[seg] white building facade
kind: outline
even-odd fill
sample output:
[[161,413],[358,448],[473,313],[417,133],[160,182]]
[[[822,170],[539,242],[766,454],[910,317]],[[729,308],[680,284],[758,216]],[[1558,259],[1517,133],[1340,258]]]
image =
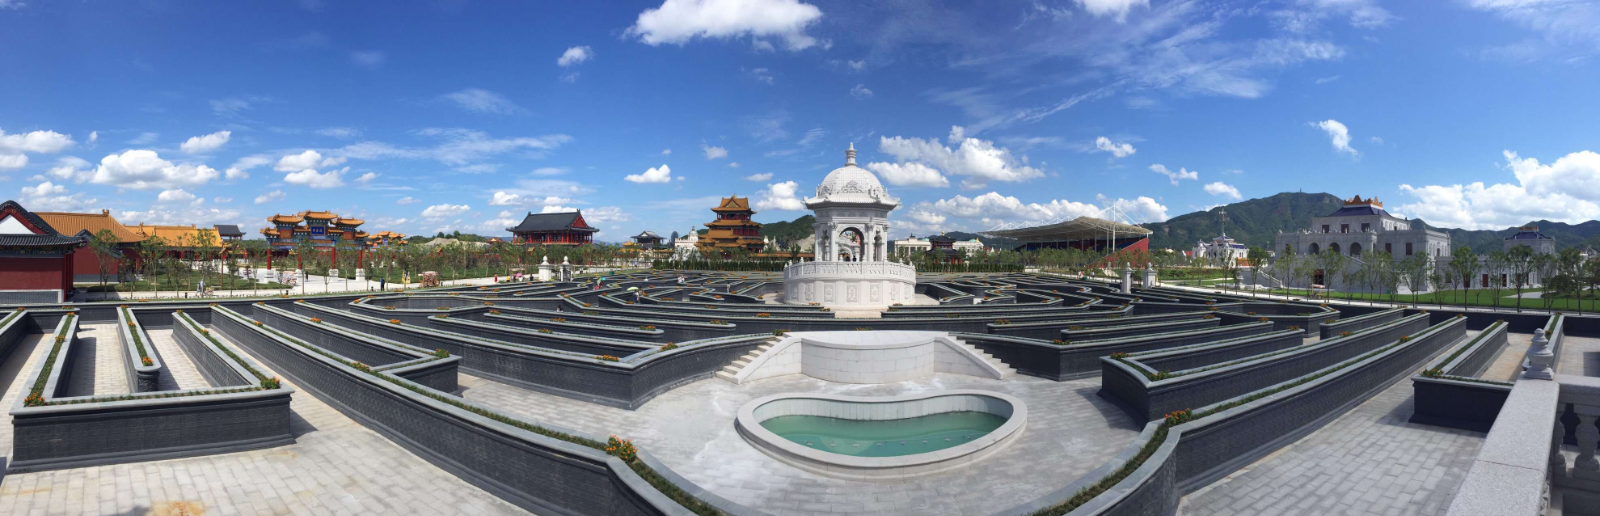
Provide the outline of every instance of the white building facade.
[[[1419,253],[1428,258],[1429,267],[1446,267],[1451,257],[1451,241],[1448,233],[1431,229],[1403,218],[1393,216],[1385,211],[1377,198],[1363,199],[1357,196],[1345,201],[1340,209],[1328,215],[1313,218],[1310,228],[1294,233],[1281,233],[1277,235],[1274,249],[1278,264],[1289,255],[1295,255],[1297,260],[1309,262],[1319,253],[1330,252],[1347,255],[1346,270],[1356,269],[1375,252],[1388,252],[1396,263]],[[1357,287],[1346,287],[1343,283],[1347,275],[1342,271],[1328,271],[1309,268],[1310,274],[1295,274],[1296,278],[1275,277],[1278,281],[1297,288],[1315,284],[1342,291],[1361,290]],[[1431,286],[1419,286],[1419,291],[1433,290]]]
[[[901,258],[907,258],[917,254],[924,253],[933,249],[933,244],[929,238],[918,238],[914,234],[905,239],[893,241],[894,254]],[[970,240],[958,240],[954,242],[953,249],[968,254],[981,252],[986,248],[979,239],[975,238]]]
[[1221,264],[1246,258],[1248,257],[1248,247],[1237,242],[1224,233],[1220,236],[1215,238],[1210,242],[1198,241],[1192,252],[1192,257],[1198,260],[1205,260],[1210,263]]

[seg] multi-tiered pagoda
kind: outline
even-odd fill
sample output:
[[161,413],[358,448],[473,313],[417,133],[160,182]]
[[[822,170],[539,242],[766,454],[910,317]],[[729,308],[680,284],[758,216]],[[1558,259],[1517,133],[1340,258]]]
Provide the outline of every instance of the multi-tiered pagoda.
[[296,247],[302,242],[310,242],[316,249],[323,250],[331,249],[340,241],[347,241],[359,246],[365,242],[368,233],[356,229],[365,222],[361,219],[343,218],[334,213],[323,211],[304,211],[293,215],[275,215],[267,219],[273,226],[260,230],[272,248],[276,250],[288,250]]
[[747,198],[733,196],[722,200],[719,206],[711,210],[717,214],[717,219],[707,224],[708,232],[701,236],[698,243],[702,252],[713,249],[743,248],[751,252],[760,252],[764,246],[764,242],[759,233],[761,224],[751,220],[755,212],[751,209]]

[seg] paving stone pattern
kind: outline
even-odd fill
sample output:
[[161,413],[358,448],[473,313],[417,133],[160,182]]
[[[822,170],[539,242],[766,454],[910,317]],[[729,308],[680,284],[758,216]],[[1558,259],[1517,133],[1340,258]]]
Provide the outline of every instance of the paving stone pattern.
[[[486,515],[527,513],[413,455],[302,390],[294,392],[292,406],[297,444],[261,450],[182,459],[8,475],[0,485],[0,514],[30,515],[61,514],[206,514],[237,515],[282,514]],[[7,408],[24,389],[25,379],[10,381],[2,402]],[[14,355],[0,369],[0,382],[9,381],[9,373],[29,353]],[[10,449],[11,427],[8,423],[0,431],[5,451]],[[41,334],[24,337],[23,349],[44,339]],[[33,348],[32,359],[37,360],[47,348],[41,345]],[[182,354],[169,352],[163,358]]]
[[[75,396],[126,394],[129,390],[120,340],[117,336],[118,327],[115,322],[95,324],[80,323],[74,346],[78,348],[78,355],[68,387],[68,395]],[[23,372],[24,380],[32,372]]]
[[157,354],[163,363],[164,370],[158,382],[160,390],[197,389],[211,387],[188,356],[172,337],[172,329],[146,331]]
[[[527,390],[461,374],[465,397],[509,414],[603,436],[613,432],[626,437],[694,483],[735,502],[777,515],[826,514],[983,515],[1050,493],[1102,464],[1137,436],[1139,426],[1114,406],[1096,396],[1099,378],[1062,382],[1019,376],[1004,381],[948,374],[886,385],[835,384],[796,374],[736,385],[717,379],[699,380],[662,395],[634,411],[599,406]],[[757,397],[783,392],[827,393],[872,396],[967,388],[991,390],[1017,396],[1028,405],[1030,417],[1024,435],[1007,449],[966,468],[907,480],[874,482],[853,482],[819,476],[780,463],[747,444],[733,427],[737,408]]]
[[1588,337],[1579,337],[1567,335],[1563,337],[1562,351],[1558,368],[1560,373],[1574,375],[1595,377],[1600,375],[1600,339]]
[[1402,380],[1308,436],[1184,498],[1179,513],[1186,515],[1444,515],[1486,434],[1408,423],[1414,400],[1410,380]]
[[1496,358],[1479,377],[1484,379],[1504,381],[1514,381],[1517,376],[1521,374],[1523,360],[1531,344],[1533,335],[1529,333],[1515,333],[1507,332],[1507,343]]

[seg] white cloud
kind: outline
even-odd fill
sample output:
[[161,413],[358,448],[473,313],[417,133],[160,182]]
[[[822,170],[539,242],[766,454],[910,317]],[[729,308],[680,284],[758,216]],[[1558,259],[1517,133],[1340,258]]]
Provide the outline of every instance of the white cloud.
[[438,146],[427,148],[403,148],[376,141],[370,141],[353,144],[328,152],[333,155],[357,159],[384,159],[389,158],[434,159],[451,166],[468,165],[487,156],[521,150],[525,150],[528,157],[541,157],[544,151],[553,150],[573,139],[568,135],[556,134],[534,137],[494,138],[481,131],[459,128],[428,128],[415,131],[418,135],[438,138],[443,140]]
[[775,84],[775,79],[774,75],[770,69],[763,67],[753,68],[747,71],[755,80],[771,85]]
[[664,156],[669,156],[672,152],[673,151],[669,148],[663,150],[661,154]]
[[145,145],[153,143],[159,139],[159,133],[151,132],[143,132],[138,136],[128,141],[127,143],[133,145]]
[[1167,207],[1147,196],[1140,196],[1133,199],[1126,199],[1120,198],[1113,200],[1103,195],[1097,195],[1097,200],[1109,210],[1119,211],[1134,223],[1159,222],[1168,220]]
[[36,186],[23,186],[20,190],[22,195],[20,201],[26,209],[33,211],[88,211],[97,199],[84,199],[84,193],[68,194],[65,186],[46,181]]
[[543,177],[561,175],[566,174],[569,170],[565,168],[557,167],[543,167],[535,169],[531,173],[535,176],[539,176]]
[[1173,172],[1168,169],[1162,164],[1152,164],[1148,169],[1159,174],[1165,175],[1174,186],[1178,185],[1180,180],[1198,180],[1198,173],[1194,171],[1189,171],[1183,167],[1177,172]]
[[[600,224],[616,222],[626,222],[631,220],[631,216],[619,207],[613,206],[591,208],[583,213],[586,220],[593,224]],[[569,208],[568,211],[576,211],[576,209]]]
[[667,183],[671,181],[670,169],[665,163],[657,168],[650,168],[642,174],[627,175],[624,179],[627,181],[637,183]]
[[557,61],[558,66],[567,67],[581,63],[593,58],[594,54],[591,48],[587,46],[577,46],[566,49]]
[[859,99],[871,98],[874,94],[872,90],[864,86],[864,84],[856,84],[848,93],[853,97]]
[[0,153],[0,170],[19,169],[27,165],[29,161],[27,155],[19,153],[13,154],[6,154]]
[[1517,179],[1517,184],[1503,183],[1490,185],[1480,182],[1466,184],[1414,186],[1402,183],[1401,191],[1416,198],[1417,202],[1396,207],[1396,210],[1438,226],[1468,229],[1500,229],[1542,219],[1574,223],[1600,218],[1600,155],[1592,151],[1581,151],[1568,154],[1549,164],[1542,164],[1534,158],[1521,158],[1516,152],[1504,151],[1508,167]]
[[[80,158],[69,156],[64,156],[58,160],[58,165],[48,170],[46,174],[53,177],[64,180],[73,179],[80,183],[88,180],[91,174],[88,169],[92,164]],[[2,164],[0,168],[5,168]]]
[[703,151],[707,160],[711,160],[728,157],[728,153],[726,149],[722,147],[712,146],[702,144]]
[[355,51],[350,53],[350,59],[352,63],[367,69],[375,69],[381,67],[386,61],[386,55],[380,51]]
[[674,44],[683,45],[697,37],[727,39],[748,36],[756,40],[781,39],[787,49],[793,51],[805,49],[818,44],[816,39],[804,32],[807,27],[822,17],[822,11],[815,6],[795,0],[665,0],[661,6],[643,11],[626,33],[649,45]]
[[[731,162],[727,165],[731,168],[739,168],[741,165],[737,162]],[[680,180],[682,179],[680,175]]]
[[745,177],[746,180],[759,182],[768,181],[772,179],[773,175],[772,173],[757,173]]
[[493,193],[493,197],[488,204],[498,206],[507,206],[523,204],[523,196],[502,191],[498,191]]
[[234,199],[230,197],[214,197],[213,200],[214,203],[223,204],[231,203]]
[[91,144],[95,144],[98,139],[98,131],[92,131],[87,140],[87,142]]
[[1314,127],[1319,128],[1328,134],[1331,144],[1337,151],[1347,153],[1354,157],[1359,157],[1360,153],[1349,145],[1351,138],[1348,128],[1342,123],[1333,119],[1323,121],[1309,123]]
[[1218,181],[1206,184],[1203,189],[1209,194],[1217,196],[1222,196],[1232,200],[1241,200],[1242,196],[1236,187]]
[[504,191],[495,191],[489,203],[494,206],[514,206],[541,205],[545,206],[571,204],[577,201],[573,199],[552,195],[541,198],[537,196],[525,195]]
[[937,170],[924,164],[915,162],[899,163],[873,162],[865,165],[866,168],[872,171],[889,184],[897,186],[949,187],[949,180]]
[[225,178],[229,180],[242,179],[248,178],[249,175],[247,171],[267,164],[273,163],[273,158],[267,155],[252,155],[243,157],[238,160],[225,171]]
[[120,154],[112,154],[105,157],[90,179],[95,184],[110,185],[136,190],[163,189],[181,186],[198,186],[217,178],[220,174],[216,170],[204,165],[186,164],[176,164],[160,158],[154,150],[130,150]]
[[185,203],[197,200],[196,196],[182,189],[171,189],[159,192],[157,201],[161,203]]
[[1108,152],[1112,154],[1114,158],[1123,158],[1134,154],[1137,152],[1133,145],[1127,142],[1119,143],[1115,143],[1106,137],[1102,136],[1095,139],[1095,148],[1099,151]]
[[279,159],[274,169],[281,172],[292,172],[306,169],[321,168],[343,164],[347,159],[343,157],[330,157],[324,158],[321,153],[313,150],[306,150],[299,154],[286,155]]
[[365,185],[376,179],[380,175],[374,172],[367,172],[354,180],[354,182],[361,185]]
[[798,183],[793,180],[779,183],[769,184],[767,188],[758,193],[754,208],[762,210],[796,211],[805,209],[804,202],[796,196]]
[[456,216],[463,214],[470,210],[470,206],[465,204],[459,205],[447,204],[443,204],[430,206],[422,211],[421,216],[425,218],[434,219]]
[[1135,5],[1149,7],[1149,0],[1076,0],[1078,4],[1084,8],[1086,12],[1096,17],[1107,16],[1113,17],[1117,23],[1124,23],[1129,12]]
[[453,102],[463,109],[474,112],[496,114],[510,114],[525,111],[521,107],[497,93],[477,88],[470,88],[443,95],[442,98]]
[[415,203],[420,202],[420,200],[409,196],[407,196],[395,201],[400,205],[406,205]]
[[920,202],[911,207],[907,214],[913,223],[904,225],[926,231],[960,229],[984,230],[1004,222],[1017,223],[1036,223],[1087,216],[1102,218],[1113,218],[1104,211],[1113,208],[1120,211],[1130,220],[1137,223],[1167,220],[1167,208],[1151,198],[1142,196],[1134,199],[1111,199],[1102,195],[1096,196],[1096,204],[1054,199],[1047,203],[1029,203],[1012,196],[990,192],[972,197],[958,195],[948,199]]
[[1291,32],[1302,33],[1316,32],[1323,20],[1332,17],[1348,18],[1350,24],[1358,28],[1371,29],[1386,26],[1396,19],[1393,14],[1378,5],[1376,0],[1296,0],[1287,8],[1271,12],[1270,15],[1279,27]]
[[37,153],[54,153],[59,152],[73,145],[74,142],[70,136],[52,131],[34,131],[26,133],[8,134],[0,129],[0,153],[20,153],[24,152]]
[[1369,137],[1369,141],[1377,145],[1384,145],[1384,140],[1380,137],[1374,136]]
[[281,200],[286,198],[286,194],[281,190],[275,190],[256,197],[254,201],[257,205]]
[[957,126],[952,128],[950,139],[960,144],[954,149],[942,145],[935,139],[906,138],[898,136],[880,138],[880,150],[894,157],[900,162],[921,162],[928,166],[952,174],[972,177],[968,185],[980,185],[988,181],[1018,182],[1045,176],[1043,171],[1028,165],[1027,157],[1018,158],[1007,148],[997,147],[990,141],[966,136],[963,128]]
[[312,169],[306,169],[295,172],[287,173],[284,177],[284,182],[291,184],[305,185],[311,188],[322,189],[336,188],[344,185],[341,175],[348,171],[350,167],[345,167],[341,169],[322,172]]
[[231,137],[231,131],[220,131],[208,135],[192,137],[180,145],[180,150],[189,154],[196,154],[208,152],[219,148],[228,142]]
[[578,208],[555,205],[547,206],[542,208],[541,213],[567,213],[579,211]]
[[492,173],[497,171],[500,167],[500,165],[491,163],[479,163],[455,168],[456,171],[469,174],[473,174]]
[[118,213],[118,219],[128,224],[142,223],[153,224],[195,224],[203,227],[215,224],[239,224],[242,220],[240,212],[232,209],[202,206],[198,203],[184,204],[158,204],[145,211],[122,211]]

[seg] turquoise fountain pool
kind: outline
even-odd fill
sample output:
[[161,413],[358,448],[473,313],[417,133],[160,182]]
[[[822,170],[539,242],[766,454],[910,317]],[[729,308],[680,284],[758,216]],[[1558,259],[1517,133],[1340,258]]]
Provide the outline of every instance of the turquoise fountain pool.
[[856,457],[893,457],[931,452],[965,444],[994,431],[1006,422],[1007,418],[992,413],[975,411],[954,411],[902,419],[880,420],[848,419],[808,415],[791,415],[774,417],[760,422],[762,427],[785,439],[808,448]]

